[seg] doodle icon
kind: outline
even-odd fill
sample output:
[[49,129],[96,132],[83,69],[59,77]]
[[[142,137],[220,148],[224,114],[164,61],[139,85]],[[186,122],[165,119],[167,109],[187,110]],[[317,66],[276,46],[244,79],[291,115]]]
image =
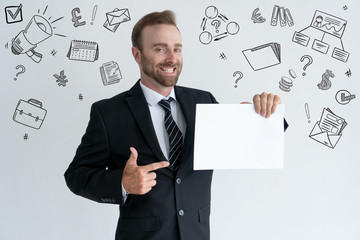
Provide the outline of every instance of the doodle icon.
[[279,5],[274,5],[272,14],[271,19],[271,25],[276,27],[279,21],[281,27],[285,27],[287,23],[291,28],[294,24],[294,21],[291,14],[289,9],[287,8],[277,6]]
[[53,31],[51,26],[49,22],[43,17],[36,14],[30,21],[26,28],[17,35],[12,41],[12,51],[15,55],[24,54],[24,53],[34,61],[38,63],[42,60],[42,55],[34,50],[40,42],[42,42],[47,39],[53,35]]
[[9,6],[5,7],[5,10],[6,22],[9,24],[20,22],[23,20],[22,13],[22,4],[18,5],[20,6]]
[[62,86],[65,87],[67,82],[69,81],[66,79],[66,75],[64,75],[64,71],[63,69],[60,73],[60,75],[56,74],[52,75],[57,79],[56,81],[58,84],[58,86]]
[[100,68],[100,72],[103,83],[105,86],[108,85],[120,82],[121,78],[122,80],[122,76],[120,70],[120,69],[117,63],[113,61],[109,61],[111,62],[104,63]]
[[356,97],[355,94],[351,94],[349,91],[342,89],[344,90],[340,90],[336,93],[335,98],[338,103],[342,105],[346,105],[347,104]]
[[130,16],[129,11],[128,9],[118,9],[116,8],[111,12],[106,13],[106,17],[107,19],[103,26],[107,29],[113,32],[115,32],[120,25],[120,24],[131,20]]
[[95,42],[76,40],[72,40],[71,43],[67,56],[70,60],[84,61],[89,62],[93,62],[98,59],[99,51],[98,44]]
[[272,42],[274,43],[270,43],[259,46],[249,49],[244,50],[242,51],[246,59],[255,72],[256,71],[277,65],[281,63],[280,44],[276,43]]
[[[218,41],[229,36],[234,35],[238,33],[240,29],[238,23],[229,20],[225,15],[221,14],[215,6],[208,6],[205,11],[205,17],[203,17],[200,27],[202,31],[199,36],[199,39],[202,44],[206,45],[210,43],[214,40],[214,41]],[[225,28],[225,30],[220,30],[223,29]],[[208,24],[208,20],[210,23]],[[210,27],[207,26],[211,25]]]
[[39,101],[35,99],[30,99],[26,101],[20,99],[17,105],[14,113],[13,118],[14,121],[26,126],[36,129],[40,129],[47,113],[47,110],[43,109],[42,107],[42,103]]
[[314,14],[313,18],[310,25],[302,30],[294,33],[292,41],[301,45],[307,47],[309,43],[311,38],[303,32],[310,28],[323,32],[322,39],[314,39],[312,46],[312,49],[322,53],[327,54],[330,48],[330,44],[324,41],[326,35],[332,37],[336,37],[333,39],[338,39],[338,47],[335,46],[331,55],[333,58],[343,62],[347,62],[350,54],[346,51],[345,51],[342,39],[345,29],[347,25],[347,21],[338,17],[317,10]]
[[259,8],[257,8],[253,11],[252,15],[251,19],[252,19],[254,23],[262,23],[266,21],[266,19],[260,15],[262,14],[258,12],[259,10]]
[[324,108],[323,111],[320,121],[317,121],[309,135],[309,137],[318,142],[324,145],[333,149],[337,144],[342,135],[342,130],[346,127],[347,123],[344,118],[341,117],[336,115],[328,108]]
[[79,20],[83,17],[76,15],[79,14],[80,14],[80,10],[79,8],[76,8],[72,9],[72,20],[74,27],[77,27],[85,25],[86,23],[85,21],[79,22]]
[[331,88],[332,84],[330,80],[330,78],[334,78],[335,76],[332,72],[331,70],[326,70],[326,71],[322,76],[322,81],[318,84],[317,85],[319,89],[324,90],[329,90],[327,89]]
[[13,79],[16,81],[18,76],[21,74],[25,73],[26,68],[22,65],[17,65],[16,68],[17,69],[21,68],[21,71],[17,73],[15,78]]

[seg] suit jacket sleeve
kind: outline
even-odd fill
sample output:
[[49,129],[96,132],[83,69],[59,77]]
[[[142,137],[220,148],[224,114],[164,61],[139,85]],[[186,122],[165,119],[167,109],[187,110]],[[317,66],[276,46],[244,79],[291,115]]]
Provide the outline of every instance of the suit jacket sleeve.
[[65,173],[65,179],[68,186],[73,193],[98,202],[105,203],[123,204],[121,183],[123,168],[119,168],[111,170],[108,166],[110,151],[108,138],[105,124],[99,109],[96,104],[92,105],[89,124],[77,150],[74,158]]

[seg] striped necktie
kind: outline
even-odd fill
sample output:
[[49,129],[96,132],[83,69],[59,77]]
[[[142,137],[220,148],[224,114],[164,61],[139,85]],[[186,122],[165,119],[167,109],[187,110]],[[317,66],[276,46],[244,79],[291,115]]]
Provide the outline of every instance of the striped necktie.
[[182,145],[183,137],[181,132],[175,122],[172,116],[171,111],[170,102],[174,99],[170,97],[168,100],[163,99],[159,101],[159,105],[164,109],[165,113],[164,121],[165,123],[165,127],[167,131],[169,138],[169,145],[170,147],[168,160],[171,166],[175,169],[177,168],[177,161],[181,153],[182,149]]

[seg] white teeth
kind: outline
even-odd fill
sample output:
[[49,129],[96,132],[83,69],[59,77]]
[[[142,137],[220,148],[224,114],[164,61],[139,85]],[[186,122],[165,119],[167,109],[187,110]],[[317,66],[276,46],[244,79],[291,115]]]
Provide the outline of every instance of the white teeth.
[[163,68],[162,70],[165,72],[169,73],[173,73],[174,72],[174,68]]

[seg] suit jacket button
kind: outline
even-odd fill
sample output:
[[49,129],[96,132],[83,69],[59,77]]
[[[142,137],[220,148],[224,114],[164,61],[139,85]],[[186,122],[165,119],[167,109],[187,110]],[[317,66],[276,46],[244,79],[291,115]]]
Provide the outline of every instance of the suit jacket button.
[[177,184],[180,184],[181,183],[181,179],[179,178],[177,178],[176,181]]
[[180,215],[178,216],[184,216],[184,211],[183,210],[179,210],[178,214]]

